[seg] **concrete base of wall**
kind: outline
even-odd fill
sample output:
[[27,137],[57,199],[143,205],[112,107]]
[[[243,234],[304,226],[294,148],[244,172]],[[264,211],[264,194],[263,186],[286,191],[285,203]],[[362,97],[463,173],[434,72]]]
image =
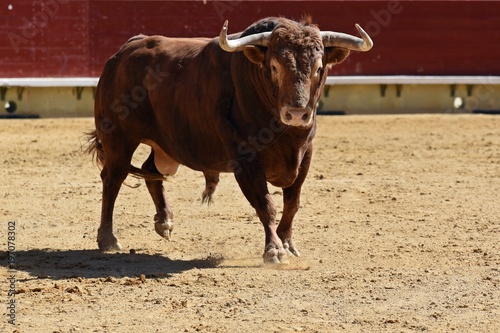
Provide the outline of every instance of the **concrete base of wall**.
[[[327,85],[319,104],[318,111],[328,114],[384,114],[407,113],[469,113],[475,110],[496,111],[500,110],[500,84],[496,83],[472,84],[392,84],[388,83],[376,84],[372,82],[368,84],[331,84]],[[52,117],[84,117],[93,115],[95,86],[76,87],[66,86],[43,86],[9,87],[1,86],[0,118],[10,115],[18,117],[29,116]]]
[[500,85],[454,85],[425,85],[419,84],[397,85],[371,85],[331,85],[326,87],[319,106],[318,111],[338,111],[347,114],[384,114],[407,113],[456,113],[471,112],[475,110],[500,110]]
[[15,107],[15,111],[10,114],[17,115],[38,115],[41,117],[81,117],[93,115],[94,101],[94,87],[11,87],[5,92],[0,105],[0,114],[8,114],[9,112],[5,109]]

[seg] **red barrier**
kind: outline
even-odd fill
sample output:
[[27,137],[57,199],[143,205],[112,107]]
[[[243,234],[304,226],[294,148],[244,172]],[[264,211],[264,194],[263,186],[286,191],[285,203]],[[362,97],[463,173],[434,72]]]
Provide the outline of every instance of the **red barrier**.
[[341,66],[334,68],[331,74],[354,75],[500,75],[500,31],[497,26],[500,21],[500,2],[424,1],[194,1],[121,1],[20,0],[1,4],[0,75],[4,77],[77,77],[99,76],[105,61],[130,37],[139,33],[172,36],[199,36],[212,37],[218,35],[224,19],[229,19],[230,33],[240,31],[258,19],[267,16],[283,16],[298,19],[305,13],[310,14],[321,29],[341,31],[356,35],[354,24],[359,22],[371,35],[375,43],[373,50],[365,54],[354,54]]

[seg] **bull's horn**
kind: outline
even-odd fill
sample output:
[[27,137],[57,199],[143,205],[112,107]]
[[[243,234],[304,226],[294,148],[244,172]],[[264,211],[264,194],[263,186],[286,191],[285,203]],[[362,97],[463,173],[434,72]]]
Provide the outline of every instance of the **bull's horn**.
[[263,46],[268,46],[269,42],[269,38],[272,32],[265,32],[251,35],[243,37],[236,39],[228,40],[227,35],[228,21],[226,20],[223,26],[219,36],[219,44],[222,49],[228,52],[233,52],[242,51],[244,47],[248,45]]
[[359,38],[348,34],[343,33],[326,31],[321,31],[321,35],[323,42],[324,47],[339,47],[349,49],[349,50],[365,52],[369,50],[373,47],[373,42],[367,33],[357,24],[355,26],[358,31],[363,38]]

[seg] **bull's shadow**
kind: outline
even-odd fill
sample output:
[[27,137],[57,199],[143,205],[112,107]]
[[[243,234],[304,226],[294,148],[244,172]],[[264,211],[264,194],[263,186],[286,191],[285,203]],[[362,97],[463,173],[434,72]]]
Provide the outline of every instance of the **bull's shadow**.
[[[136,277],[141,274],[152,277],[167,278],[175,274],[195,268],[214,268],[220,264],[221,259],[210,257],[205,259],[185,260],[173,260],[161,255],[113,253],[102,253],[96,250],[64,250],[34,249],[36,250],[19,251],[15,252],[15,270],[28,272],[34,278],[45,278],[57,280],[80,277],[85,278],[120,277]],[[7,252],[0,252],[0,261],[3,267],[7,265]]]

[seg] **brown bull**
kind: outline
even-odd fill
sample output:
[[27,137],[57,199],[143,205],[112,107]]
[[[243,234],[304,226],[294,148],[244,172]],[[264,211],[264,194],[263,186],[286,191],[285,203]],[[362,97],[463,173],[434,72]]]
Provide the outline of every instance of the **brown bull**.
[[[307,18],[297,22],[283,18],[266,18],[253,24],[242,33],[227,36],[227,21],[218,38],[172,38],[140,35],[132,38],[106,63],[97,88],[95,103],[95,118],[96,130],[92,133],[89,150],[95,152],[102,167],[101,177],[103,182],[102,215],[97,238],[99,249],[104,251],[120,249],[112,224],[114,204],[122,183],[130,172],[143,177],[156,207],[155,229],[161,236],[169,238],[173,225],[173,213],[167,201],[162,179],[163,175],[174,175],[180,164],[202,172],[207,180],[202,200],[210,202],[221,172],[232,172],[245,196],[256,211],[264,227],[265,239],[264,261],[281,262],[289,255],[299,256],[299,252],[292,239],[292,223],[299,206],[300,191],[309,169],[316,126],[316,107],[325,84],[328,68],[344,60],[351,50],[366,51],[372,47],[372,42],[368,35],[357,25],[362,38],[335,32],[322,32]],[[267,182],[283,189],[284,207],[280,223],[276,225],[276,207],[267,188]],[[131,166],[132,155],[140,143],[152,146],[151,154],[140,169]]]

